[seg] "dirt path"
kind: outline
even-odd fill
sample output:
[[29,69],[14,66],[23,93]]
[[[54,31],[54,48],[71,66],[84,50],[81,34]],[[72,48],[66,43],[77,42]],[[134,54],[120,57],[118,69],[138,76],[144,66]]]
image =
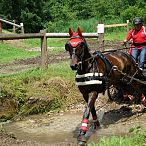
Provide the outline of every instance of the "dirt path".
[[[3,128],[10,134],[8,135],[0,135],[0,140],[1,138],[0,145],[3,146],[8,146],[12,145],[19,146],[19,145],[24,146],[57,146],[61,145],[68,146],[77,146],[77,140],[76,140],[79,130],[80,123],[82,118],[82,114],[85,106],[82,102],[80,104],[70,107],[69,111],[65,112],[61,111],[55,114],[49,113],[45,115],[38,115],[30,116],[18,121],[12,122],[5,124],[3,124]],[[128,106],[120,105],[113,103],[103,103],[102,96],[96,103],[96,107],[99,118],[101,125],[100,129],[95,132],[92,128],[92,120],[90,120],[89,131],[86,136],[88,140],[88,143],[93,142],[98,142],[99,139],[104,136],[120,135],[124,135],[128,133],[129,129],[137,126],[141,126],[143,130],[146,130],[146,125],[145,121],[146,117],[146,109],[140,110],[140,106],[137,106],[130,108]]]
[[[32,68],[40,67],[41,62],[41,58],[42,57],[38,56],[37,57],[25,59],[20,59],[15,61],[11,63],[4,64],[0,64],[0,74],[11,74],[24,71],[27,70],[34,69]],[[57,62],[70,60],[69,59],[68,53],[64,52],[62,52],[62,53],[54,55],[49,54],[51,55],[48,56],[49,60],[48,58],[48,64],[59,63]]]

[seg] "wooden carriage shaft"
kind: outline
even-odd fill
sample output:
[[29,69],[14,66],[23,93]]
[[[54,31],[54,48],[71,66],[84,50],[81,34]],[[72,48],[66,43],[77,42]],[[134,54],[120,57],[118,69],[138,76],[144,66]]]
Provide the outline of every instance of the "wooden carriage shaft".
[[124,73],[115,66],[114,66],[113,70],[116,71],[117,71],[129,79],[130,79],[130,82],[134,81],[133,80],[140,83],[144,85],[146,85],[146,81],[142,81],[138,79],[133,77],[134,76],[129,76],[128,74]]

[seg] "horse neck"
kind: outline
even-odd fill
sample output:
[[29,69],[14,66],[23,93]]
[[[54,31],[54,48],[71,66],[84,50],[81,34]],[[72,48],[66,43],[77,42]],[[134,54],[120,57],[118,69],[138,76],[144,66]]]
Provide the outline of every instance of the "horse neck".
[[84,52],[84,55],[82,60],[83,62],[87,60],[92,57],[91,52],[90,54],[89,50],[88,50]]
[[82,49],[83,50],[82,54],[83,52],[83,60],[90,58],[92,56],[90,52],[90,48],[89,50],[87,43],[85,41],[85,44]]
[[78,68],[78,73],[83,74],[87,73],[91,73],[91,72],[93,73],[98,72],[102,73],[106,75],[109,74],[112,67],[112,65],[106,57],[105,59],[105,57],[102,53],[98,52],[97,53],[96,52],[97,56],[92,56],[89,52],[84,54],[86,54],[86,56],[84,56],[84,59],[80,65],[79,70]]

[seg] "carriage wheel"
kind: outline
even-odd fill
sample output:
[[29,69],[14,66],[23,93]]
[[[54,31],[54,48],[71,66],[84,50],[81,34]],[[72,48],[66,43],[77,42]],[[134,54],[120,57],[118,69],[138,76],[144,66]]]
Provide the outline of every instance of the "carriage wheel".
[[122,101],[123,94],[122,89],[121,87],[114,87],[113,85],[111,86],[107,89],[107,93],[110,100],[110,101],[114,101],[118,102]]

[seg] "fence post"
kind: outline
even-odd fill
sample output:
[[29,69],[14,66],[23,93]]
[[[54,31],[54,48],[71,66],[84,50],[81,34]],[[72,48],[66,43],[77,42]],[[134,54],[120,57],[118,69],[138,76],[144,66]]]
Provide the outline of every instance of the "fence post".
[[[2,21],[0,21],[0,34],[2,34]],[[0,41],[1,42],[3,42],[3,40]]]
[[2,32],[2,21],[0,21],[0,35]]
[[[16,33],[16,27],[17,26],[13,25],[13,33]],[[14,25],[15,24],[15,20],[13,20]]]
[[127,33],[129,30],[129,20],[127,20]]
[[104,24],[98,24],[97,29],[98,36],[99,48],[100,51],[104,51]]
[[43,34],[43,37],[41,39],[41,68],[46,69],[48,68],[48,56],[47,43],[46,30],[42,30],[39,32]]
[[21,33],[25,34],[24,33],[24,27],[23,23],[20,23],[21,29]]

